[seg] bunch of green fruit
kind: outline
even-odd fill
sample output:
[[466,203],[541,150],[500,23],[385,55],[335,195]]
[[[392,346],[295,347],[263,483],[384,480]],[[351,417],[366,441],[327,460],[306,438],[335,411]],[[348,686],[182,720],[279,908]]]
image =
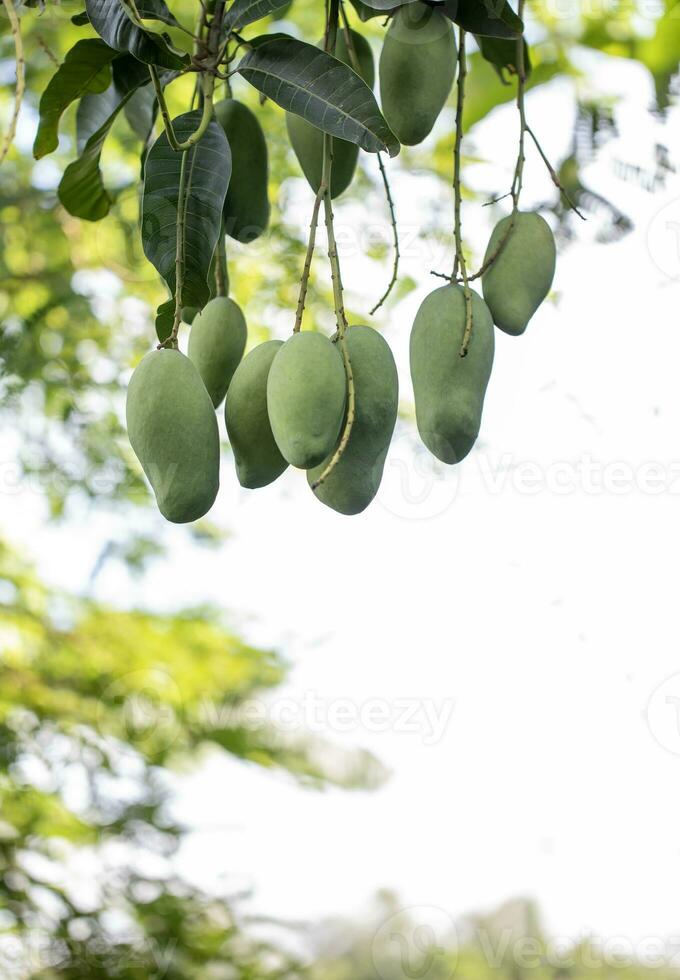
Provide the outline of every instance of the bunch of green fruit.
[[[239,306],[229,297],[226,264],[215,251],[212,294],[220,293],[200,308],[183,308],[182,319],[191,325],[187,357],[177,349],[176,318],[174,335],[145,357],[131,377],[126,415],[131,443],[154,490],[160,510],[168,520],[180,523],[201,518],[213,504],[219,488],[220,450],[215,410],[224,403],[226,427],[240,485],[251,490],[272,484],[289,466],[304,470],[314,495],[331,509],[346,515],[362,513],[378,492],[397,417],[399,388],[395,363],[388,344],[376,330],[364,325],[347,327],[332,338],[296,327],[288,341],[270,340],[251,349],[245,357],[248,327]],[[555,245],[550,227],[538,213],[520,211],[513,192],[513,211],[494,228],[480,273],[483,298],[470,288],[466,273],[426,296],[417,313],[410,338],[410,362],[418,430],[425,445],[440,461],[455,465],[468,455],[478,436],[494,355],[494,325],[509,334],[520,335],[550,290],[555,268]],[[449,5],[412,0],[391,6],[384,0],[354,4],[362,20],[384,10],[390,16],[379,59],[379,87],[383,119],[400,144],[417,145],[429,136],[452,91],[459,54]],[[227,235],[246,245],[266,231],[270,216],[267,143],[256,114],[231,96],[214,104],[214,116],[223,134],[223,163],[227,169],[218,242]],[[285,113],[288,136],[302,171],[318,200],[328,203],[352,185],[360,146],[318,127],[295,105]],[[346,25],[337,31],[330,63],[327,36],[305,55],[329,65],[342,63],[341,78],[374,100],[375,67],[369,41]]]
[[257,345],[243,358],[246,339],[246,323],[238,306],[228,298],[217,298],[209,302],[192,325],[187,357],[176,349],[160,349],[147,354],[133,374],[128,391],[127,422],[131,443],[153,488],[160,511],[171,522],[182,523],[199,519],[213,506],[219,487],[219,438],[215,412],[224,399],[226,426],[241,486],[251,489],[263,487],[277,479],[290,465],[307,471],[308,480],[319,500],[341,514],[358,514],[368,506],[378,491],[398,409],[398,380],[394,359],[385,339],[369,326],[349,326],[345,339],[352,367],[355,413],[349,439],[334,468],[319,482],[336,451],[345,425],[348,407],[346,370],[337,343],[316,332],[297,332],[285,343],[274,339]]

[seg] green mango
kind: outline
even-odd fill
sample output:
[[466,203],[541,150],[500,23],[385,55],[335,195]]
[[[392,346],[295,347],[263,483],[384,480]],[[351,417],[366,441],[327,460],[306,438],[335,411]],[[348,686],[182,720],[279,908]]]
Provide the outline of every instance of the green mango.
[[454,81],[456,66],[456,48],[452,22],[441,13],[421,2],[415,2],[401,7],[393,16],[382,47],[379,70],[382,111],[389,126],[403,145],[415,145],[421,143],[430,133],[449,96]]
[[[386,458],[396,422],[398,406],[398,375],[393,355],[386,341],[373,327],[363,326],[351,326],[345,334],[355,387],[355,418],[347,446],[333,470],[322,484],[313,491],[318,499],[341,514],[354,515],[365,510],[377,494],[382,478]],[[310,487],[321,475],[333,456],[329,455],[320,465],[309,471],[307,476]]]
[[126,408],[127,425],[130,442],[154,491],[159,509],[166,519],[174,523],[193,522],[205,515],[213,505],[219,488],[220,447],[217,423],[213,406],[196,368],[185,355],[176,350],[163,349],[146,355],[135,370],[129,383]]
[[268,153],[265,137],[257,117],[246,105],[234,99],[226,99],[217,103],[214,108],[215,116],[226,134],[232,152],[232,172],[223,210],[225,232],[233,238],[244,243],[251,243],[267,229],[270,213],[268,194]]
[[224,399],[233,375],[242,358],[247,338],[247,328],[244,316],[238,305],[231,299],[224,297],[218,297],[209,301],[200,313],[194,319],[189,336],[188,355],[196,367],[212,400],[216,409]]
[[270,369],[267,387],[268,414],[275,440],[283,456],[291,465],[304,469],[316,466],[331,453],[337,442],[344,417],[346,397],[346,377],[343,359],[336,346],[322,334],[309,332],[295,333],[279,350]]
[[[483,295],[497,327],[513,336],[521,335],[525,330],[529,321],[550,291],[554,277],[556,261],[556,246],[551,228],[541,215],[535,212],[516,212],[509,234],[498,255],[482,277]],[[486,251],[485,262],[495,253],[506,235],[513,219],[511,214],[499,221],[493,231]]]
[[[312,189],[317,193],[322,178],[324,133],[295,113],[286,112],[286,123],[290,141],[303,172]],[[331,197],[336,198],[348,188],[352,181],[357,164],[359,148],[356,144],[335,138],[332,142],[333,158],[331,176]],[[359,74],[372,90],[375,82],[375,70],[372,52],[368,41],[361,35],[352,31],[351,36],[355,53],[361,70]],[[344,34],[341,30],[337,36],[335,57],[353,67]],[[317,47],[323,47],[323,41],[319,41]]]
[[251,351],[238,366],[228,390],[225,405],[225,416],[227,431],[234,456],[238,478],[241,486],[251,489],[263,487],[275,481],[288,467],[288,463],[280,453],[272,432],[267,409],[267,382],[272,363],[282,344],[278,339],[261,343]]
[[424,444],[437,458],[446,463],[459,463],[470,451],[479,434],[484,398],[492,367],[494,352],[494,334],[492,318],[486,305],[479,295],[471,290],[473,325],[467,356],[461,358],[460,353],[466,325],[466,301],[462,286],[448,285],[439,288],[428,295],[420,306],[413,325],[410,341],[410,362],[415,400],[417,426]]

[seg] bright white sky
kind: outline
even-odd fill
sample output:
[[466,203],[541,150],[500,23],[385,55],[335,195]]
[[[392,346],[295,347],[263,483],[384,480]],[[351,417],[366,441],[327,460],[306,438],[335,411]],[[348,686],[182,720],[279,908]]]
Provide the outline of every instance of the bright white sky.
[[[582,239],[559,256],[554,303],[543,307],[521,340],[500,335],[478,450],[456,470],[435,468],[405,432],[396,441],[378,502],[361,518],[343,519],[313,501],[302,475],[291,471],[275,486],[254,494],[241,491],[227,468],[216,515],[234,529],[234,538],[217,555],[187,548],[183,531],[167,528],[173,558],[154,567],[140,590],[111,565],[98,582],[98,595],[118,601],[219,601],[253,640],[278,646],[295,666],[283,702],[313,697],[323,703],[324,733],[340,745],[369,747],[392,771],[392,779],[377,793],[310,792],[216,756],[182,780],[177,812],[197,829],[183,852],[183,867],[205,885],[220,879],[255,887],[257,909],[292,918],[355,911],[382,885],[397,890],[406,905],[442,909],[454,916],[520,895],[537,898],[553,933],[574,936],[587,931],[636,943],[648,936],[680,936],[677,885],[680,875],[680,734],[676,712],[680,695],[677,587],[680,546],[680,337],[677,314],[680,254],[673,222],[680,222],[680,179],[653,195],[615,177],[615,158],[651,167],[653,142],[660,134],[680,160],[677,119],[660,131],[647,114],[652,86],[641,68],[607,61],[597,78],[610,92],[624,94],[621,122],[625,137],[608,147],[587,177],[636,219],[635,234],[608,246],[594,243],[596,221],[578,229]],[[82,589],[110,523],[102,518],[62,530],[41,528],[42,504],[36,495],[14,495],[3,508],[3,531],[27,543],[46,577]],[[510,181],[516,117],[510,109],[497,111],[467,146],[481,157],[506,160],[506,169],[478,166],[473,183],[493,193]],[[384,318],[408,401],[407,335],[418,302],[437,283],[426,274],[436,261],[413,248],[404,266],[422,288]],[[558,85],[529,97],[529,112],[550,156],[558,158],[570,133],[572,106],[569,90]],[[397,208],[405,228],[448,205],[443,190],[419,175],[395,181]],[[393,718],[405,699],[415,700],[417,731],[337,722],[338,700],[358,711],[378,699]],[[359,257],[345,263],[345,278],[371,301],[380,287]],[[528,202],[548,198],[550,185],[535,158],[527,169]],[[468,238],[481,251],[491,215],[473,206],[467,213]],[[427,711],[443,712],[443,731],[433,738]],[[340,222],[354,214],[352,204],[338,207]]]

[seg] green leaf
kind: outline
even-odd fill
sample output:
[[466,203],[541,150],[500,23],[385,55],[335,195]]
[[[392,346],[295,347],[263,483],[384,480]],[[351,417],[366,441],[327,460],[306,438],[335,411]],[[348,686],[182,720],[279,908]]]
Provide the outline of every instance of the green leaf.
[[[109,46],[120,52],[128,52],[142,62],[172,69],[180,69],[189,63],[189,56],[178,51],[172,45],[169,36],[138,27],[133,23],[123,0],[86,0],[87,13],[94,29]],[[158,20],[170,24],[177,23],[163,0],[145,0],[138,8],[142,18]]]
[[108,214],[111,203],[111,196],[104,186],[99,166],[102,149],[107,136],[119,112],[140,86],[145,85],[150,81],[147,68],[131,56],[121,56],[113,63],[113,81],[107,92],[94,96],[86,96],[79,107],[77,121],[79,158],[67,167],[58,189],[59,200],[71,215],[92,221],[100,220]]
[[145,143],[148,141],[156,119],[158,107],[155,92],[152,86],[145,86],[138,89],[124,107],[125,116],[134,134]]
[[380,12],[384,12],[392,10],[398,6],[402,6],[410,3],[417,2],[417,0],[361,0],[362,5],[373,9]]
[[385,9],[377,9],[369,5],[363,0],[351,0],[352,5],[361,21],[364,22],[376,17],[383,16],[399,5],[395,0],[391,0],[392,7]]
[[[512,74],[518,74],[517,40],[477,36],[477,40],[482,55],[486,61],[493,65],[502,81],[505,83],[505,70]],[[526,42],[522,40],[524,51],[523,60],[525,77],[529,79],[531,72],[531,62],[529,50]]]
[[[183,154],[171,148],[165,132],[156,140],[146,159],[141,228],[143,251],[165,281],[174,297],[176,285],[177,226],[181,169],[184,157],[186,190],[183,211],[185,222],[183,249],[185,259],[182,304],[202,308],[210,295],[208,280],[211,262],[221,229],[222,212],[231,174],[231,153],[224,130],[212,119],[204,136],[196,146]],[[172,122],[179,141],[184,141],[199,127],[201,110],[181,115]],[[160,340],[166,339],[172,327],[174,302],[170,301],[159,307],[156,328]]]
[[224,29],[228,31],[235,29],[239,30],[254,22],[280,10],[288,5],[288,0],[235,0],[224,18]]
[[111,63],[119,53],[97,38],[79,40],[67,54],[64,61],[48,84],[41,98],[39,108],[40,121],[33,148],[34,158],[39,159],[57,148],[59,119],[67,107],[85,93],[103,93],[111,83]]
[[250,42],[253,46],[239,64],[238,70],[253,86],[280,106],[301,116],[313,125],[331,135],[356,144],[369,152],[388,151],[391,157],[398,154],[400,145],[381,114],[374,96],[363,80],[347,65],[316,47],[283,34],[259,37]]
[[478,35],[501,38],[515,38],[523,33],[523,22],[512,9],[506,0],[444,0],[441,9],[443,13],[465,30]]

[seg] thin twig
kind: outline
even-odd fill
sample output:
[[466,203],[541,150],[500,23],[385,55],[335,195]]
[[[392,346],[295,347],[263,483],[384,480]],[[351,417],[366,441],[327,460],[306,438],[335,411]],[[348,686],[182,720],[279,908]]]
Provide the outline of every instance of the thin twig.
[[370,315],[373,316],[381,306],[385,303],[397,281],[399,268],[400,256],[400,246],[396,214],[390,186],[385,166],[380,153],[378,153],[377,158],[382,178],[388,205],[393,236],[394,254],[394,258],[392,276],[385,292],[379,301],[370,311]]
[[[513,203],[513,215],[517,212],[522,188],[523,174],[525,159],[525,135],[527,127],[525,108],[525,96],[526,74],[524,51],[525,43],[523,33],[517,39],[516,46],[517,76],[518,80],[517,91],[517,105],[520,121],[519,145],[517,161],[511,191]],[[524,13],[524,0],[518,0],[518,17],[522,20]]]
[[19,18],[14,8],[12,0],[2,0],[9,20],[14,43],[16,64],[16,87],[13,111],[9,122],[7,131],[0,146],[0,164],[4,161],[13,142],[16,132],[20,112],[25,92],[25,58]]
[[532,139],[549,173],[554,184],[563,196],[570,208],[583,220],[587,220],[576,206],[563,186],[556,172],[548,159],[531,127],[527,124],[526,131]]
[[[400,257],[400,247],[395,207],[386,170],[379,152],[377,157],[390,214],[390,218],[393,236],[394,252],[394,259],[392,277],[384,294],[370,312],[372,317],[385,302],[397,281]],[[352,35],[343,0],[340,1],[340,15],[342,20],[343,32],[350,59],[350,65],[357,74],[361,76],[361,67]]]
[[315,247],[320,207],[326,191],[326,187],[323,177],[316,195],[310,225],[306,255],[301,279],[295,323],[293,332],[297,334],[301,329],[308,290],[311,267]]
[[44,38],[39,34],[36,35],[36,40],[38,44],[45,53],[54,66],[58,68],[60,67],[61,63],[59,59],[50,48]]

